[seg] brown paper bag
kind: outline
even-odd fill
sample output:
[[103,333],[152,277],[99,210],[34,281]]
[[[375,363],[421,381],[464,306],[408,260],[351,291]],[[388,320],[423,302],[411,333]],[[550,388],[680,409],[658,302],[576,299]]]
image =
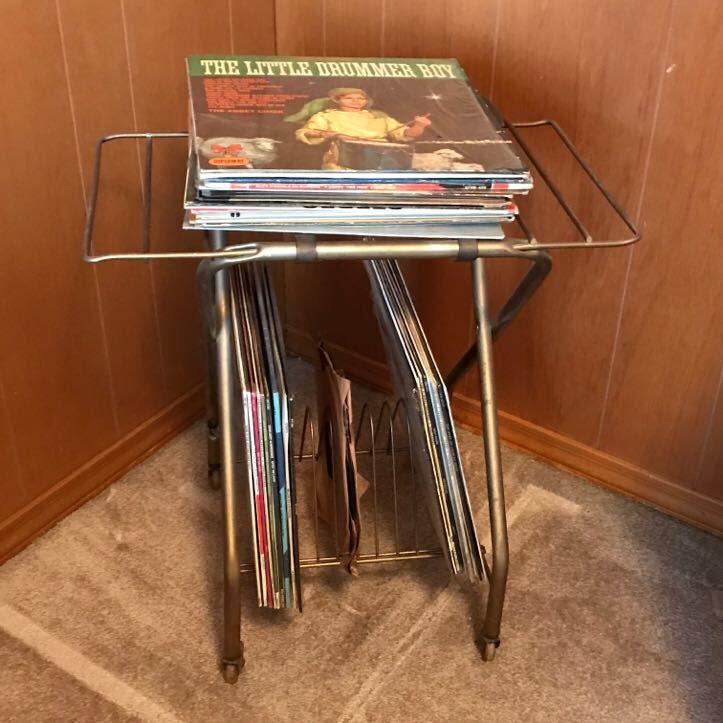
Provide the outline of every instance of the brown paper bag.
[[316,493],[319,515],[331,528],[336,541],[336,553],[343,567],[352,574],[358,574],[356,562],[359,552],[361,525],[360,498],[370,485],[357,471],[352,410],[351,383],[334,369],[331,359],[323,344],[319,343],[319,366],[317,370],[317,391],[318,419],[320,442],[317,464],[317,486]]

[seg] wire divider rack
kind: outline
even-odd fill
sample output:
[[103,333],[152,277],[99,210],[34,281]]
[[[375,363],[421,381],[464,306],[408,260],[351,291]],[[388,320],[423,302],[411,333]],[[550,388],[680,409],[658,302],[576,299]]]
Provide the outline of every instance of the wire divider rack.
[[[539,240],[524,213],[508,226],[506,239],[378,238],[360,226],[358,235],[335,238],[333,226],[326,234],[286,234],[280,239],[258,240],[263,226],[251,233],[242,232],[243,242],[229,245],[228,233],[235,228],[207,228],[207,250],[152,251],[151,246],[152,196],[154,142],[188,138],[187,132],[118,133],[101,137],[97,143],[83,239],[83,260],[91,264],[115,261],[187,260],[197,262],[202,304],[209,338],[208,411],[208,466],[210,479],[222,487],[224,511],[224,639],[220,665],[226,682],[235,683],[244,664],[240,599],[241,573],[253,568],[240,560],[239,482],[235,462],[237,458],[235,374],[230,321],[230,289],[227,271],[234,265],[253,262],[318,262],[328,260],[410,259],[448,258],[471,263],[474,310],[477,328],[475,341],[444,378],[450,391],[475,360],[479,364],[481,410],[490,522],[491,558],[484,562],[488,589],[482,624],[476,639],[484,660],[492,660],[499,643],[508,567],[508,543],[491,344],[531,298],[552,269],[549,251],[560,249],[596,249],[627,246],[640,240],[639,230],[554,119],[515,123],[501,120],[503,131],[515,140],[526,156],[537,178],[549,190],[575,232],[576,241]],[[437,557],[442,551],[420,544],[415,506],[413,545],[400,543],[400,512],[396,484],[400,449],[394,440],[395,422],[404,410],[398,402],[393,408],[385,401],[374,420],[370,407],[363,407],[359,417],[357,438],[364,427],[371,435],[369,444],[358,451],[358,461],[368,458],[372,466],[371,481],[373,552],[362,554],[360,564]],[[143,206],[140,251],[97,253],[92,244],[101,180],[101,158],[104,145],[124,141],[143,142],[142,202]],[[568,202],[549,170],[521,135],[520,129],[550,128],[626,230],[624,238],[596,239],[576,209]],[[495,314],[488,303],[485,260],[489,258],[523,258],[532,264]],[[393,550],[382,550],[378,524],[380,489],[376,469],[382,454],[392,462]],[[313,471],[318,442],[310,411],[304,411],[300,446],[296,456],[297,464],[310,463]],[[336,558],[321,551],[318,514],[313,515],[315,554],[301,560],[301,568],[335,566]],[[387,443],[378,447],[380,430],[387,425]]]
[[[365,531],[371,528],[372,551],[361,553],[356,561],[360,564],[367,564],[439,557],[444,556],[441,548],[421,544],[420,527],[427,521],[420,509],[418,482],[408,444],[409,426],[404,402],[398,399],[392,407],[388,400],[383,400],[375,414],[369,402],[364,402],[356,424],[355,440],[358,469],[369,482],[369,489],[362,499],[362,526]],[[300,568],[339,566],[339,561],[332,550],[326,550],[324,535],[320,527],[317,493],[319,482],[316,463],[319,459],[321,442],[311,408],[306,406],[303,414],[301,435],[295,459],[298,472],[305,472],[297,486],[305,497],[302,501],[309,507],[312,523],[313,555],[301,555]],[[380,517],[381,466],[391,482],[388,491],[391,504],[391,518],[385,527]],[[402,530],[403,524],[401,509],[402,502],[411,512],[411,529]],[[254,572],[254,562],[241,562],[241,573]],[[335,540],[337,534],[335,517],[333,530],[329,531]],[[333,429],[328,428],[329,439],[333,439]],[[405,444],[400,446],[400,432],[403,436]],[[302,541],[302,550],[309,546]],[[400,489],[404,480],[404,489]]]

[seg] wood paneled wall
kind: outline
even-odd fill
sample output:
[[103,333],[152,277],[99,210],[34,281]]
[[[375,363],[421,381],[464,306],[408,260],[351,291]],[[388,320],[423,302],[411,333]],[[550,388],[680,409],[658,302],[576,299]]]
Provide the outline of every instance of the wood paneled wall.
[[[3,39],[0,56],[6,71],[0,127],[5,142],[0,177],[3,254],[0,279],[0,561],[40,531],[109,482],[197,416],[202,411],[202,346],[193,266],[183,263],[83,265],[80,246],[94,141],[99,135],[126,130],[185,130],[187,99],[183,61],[187,54],[205,52],[275,53],[274,4],[258,0],[103,0],[6,0],[3,4]],[[113,191],[101,200],[97,227],[98,249],[140,248],[140,164],[135,152],[108,146],[103,186]],[[198,243],[197,235],[181,234],[179,206],[186,152],[182,140],[157,151],[152,228],[154,245]]]
[[[720,527],[723,426],[721,196],[718,68],[722,66],[721,10],[714,0],[684,5],[667,0],[537,2],[533,0],[347,0],[338,3],[319,0],[98,0],[5,0],[3,13],[5,83],[0,128],[6,147],[0,173],[3,254],[0,283],[0,560],[109,482],[202,412],[202,349],[193,267],[181,264],[86,266],[79,257],[93,139],[120,130],[185,129],[186,97],[183,57],[195,52],[458,57],[476,84],[512,119],[547,116],[559,119],[644,229],[645,241],[636,249],[593,254],[558,253],[546,287],[500,341],[496,352],[503,430],[509,440],[710,527]],[[308,352],[310,334],[323,333],[351,374],[384,384],[383,352],[368,302],[368,286],[359,264],[289,267],[286,271],[286,310],[291,345]],[[441,262],[406,265],[406,273],[442,368],[446,369],[473,338],[468,266]],[[139,242],[140,170],[139,157],[110,148],[104,171],[109,196],[102,198],[98,220],[98,249],[130,248]],[[153,245],[199,243],[196,236],[180,233],[178,204],[185,150],[171,143],[157,152],[153,215]],[[456,412],[466,421],[476,420],[476,378],[470,373],[455,400]],[[597,206],[567,168],[561,169],[569,190],[605,232]],[[494,264],[494,296],[499,300],[520,269],[516,265]],[[539,198],[532,212],[552,231],[559,230],[546,202]]]
[[[720,252],[723,181],[718,167],[723,145],[719,112],[723,99],[718,75],[723,63],[723,8],[714,0],[683,4],[668,0],[559,1],[519,0],[396,0],[392,2],[277,1],[277,50],[283,54],[457,57],[482,93],[488,95],[511,121],[550,117],[559,121],[643,230],[645,240],[635,248],[594,252],[555,252],[553,273],[537,297],[500,339],[495,354],[503,434],[508,440],[704,526],[723,530],[723,394],[723,256]],[[369,287],[359,263],[287,268],[287,315],[291,345],[309,355],[311,338],[319,333],[329,341],[349,374],[384,385],[383,352],[372,315],[366,311]],[[468,265],[449,262],[406,264],[405,272],[440,365],[445,372],[473,338]],[[548,136],[527,135],[555,170],[565,191],[581,208],[598,234],[620,233]],[[543,237],[566,232],[541,190],[529,209]],[[477,424],[477,376],[470,373],[454,398],[460,419]],[[492,262],[493,299],[501,300],[524,267],[510,262]]]

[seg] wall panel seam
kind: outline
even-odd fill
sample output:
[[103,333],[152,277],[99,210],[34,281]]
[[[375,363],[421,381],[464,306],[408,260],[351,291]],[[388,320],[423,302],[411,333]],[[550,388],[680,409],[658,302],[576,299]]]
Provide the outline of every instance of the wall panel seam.
[[[643,224],[641,216],[648,183],[648,177],[658,124],[660,108],[662,104],[667,65],[672,42],[673,20],[677,0],[670,0],[668,8],[668,24],[664,48],[661,58],[658,83],[647,147],[644,161],[639,194],[634,215],[635,221],[642,230]],[[594,445],[597,449],[601,445],[609,402],[612,383],[622,330],[635,250],[635,245],[628,250],[627,264],[622,286],[615,331],[611,353],[597,434]]]
[[385,57],[385,39],[386,17],[386,0],[382,0],[381,5],[380,37],[380,53],[381,57]]
[[274,46],[275,52],[278,56],[279,47],[279,43],[278,38],[280,25],[279,20],[280,9],[277,0],[274,0],[273,10],[274,30]]
[[[87,208],[87,192],[83,169],[74,99],[72,90],[60,4],[59,0],[55,0],[56,15],[64,74],[75,147],[75,151],[81,188],[82,204],[84,212]],[[120,433],[120,423],[118,413],[117,395],[113,378],[105,317],[97,269],[93,265],[91,272],[93,278],[94,290],[98,312],[106,374],[111,404],[111,410],[114,428],[117,437]]]
[[[132,71],[130,57],[129,39],[127,29],[127,18],[125,10],[125,4],[124,0],[119,0],[119,5],[121,13],[122,28],[127,72],[131,110],[134,131],[138,133],[138,123],[134,89],[132,79]],[[142,167],[139,150],[137,151],[139,170],[139,177],[143,179]]]
[[323,55],[326,56],[327,54],[327,7],[326,0],[321,0],[322,24],[322,41]]
[[[157,290],[154,271],[155,267],[153,261],[148,261],[148,270],[153,310],[154,326],[161,367],[161,382],[163,386],[163,394],[165,399],[169,398],[168,384],[165,359],[165,351],[163,345],[158,307]],[[124,0],[119,0],[122,22],[122,26],[131,109],[134,131],[138,132],[139,128],[135,98],[135,90],[133,82],[131,58],[128,29],[128,24]],[[136,142],[136,152],[141,189],[145,182],[143,171],[143,165],[141,161],[139,144]],[[163,131],[168,129],[154,129]]]
[[17,479],[24,498],[29,499],[30,497],[25,486],[23,470],[21,463],[17,441],[17,435],[10,412],[8,403],[5,383],[0,370],[0,414],[4,415],[7,420],[9,429],[11,448],[11,453],[17,472]]
[[228,18],[229,27],[230,49],[230,53],[234,55],[234,38],[233,19],[233,15],[232,6],[233,0],[228,0],[227,4]]
[[277,4],[277,0],[272,0],[273,6],[272,16],[273,30],[272,30],[274,45],[274,54],[278,56],[278,26],[277,15],[278,11]]
[[490,101],[492,101],[496,76],[497,62],[499,35],[501,23],[501,15],[502,11],[501,0],[496,0],[496,12],[492,54],[488,95]]

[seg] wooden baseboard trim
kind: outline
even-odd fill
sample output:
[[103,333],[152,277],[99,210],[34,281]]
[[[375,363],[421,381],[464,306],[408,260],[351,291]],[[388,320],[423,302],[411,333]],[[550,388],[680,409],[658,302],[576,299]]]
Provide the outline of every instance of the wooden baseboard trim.
[[[572,472],[714,534],[723,534],[723,502],[684,487],[606,453],[500,410],[499,417],[500,436],[503,442],[532,454],[556,466]],[[350,378],[386,393],[391,393],[391,384],[386,365],[336,345],[325,343],[337,367],[344,370]],[[480,402],[474,399],[455,393],[452,399],[453,414],[458,422],[476,431],[481,429]],[[316,359],[316,344],[309,334],[298,329],[287,328],[287,342],[290,350],[302,357],[311,360]]]
[[[553,464],[651,506],[663,512],[715,534],[723,534],[723,502],[691,490],[606,453],[502,411],[499,415],[500,436],[506,444],[524,450]],[[455,417],[459,422],[476,430],[480,429],[480,402],[461,395],[455,395],[453,402]]]
[[205,396],[202,384],[188,392],[78,469],[58,482],[40,496],[0,524],[0,564],[13,556],[71,512],[104,489],[150,455],[174,436],[202,416],[205,405]]

